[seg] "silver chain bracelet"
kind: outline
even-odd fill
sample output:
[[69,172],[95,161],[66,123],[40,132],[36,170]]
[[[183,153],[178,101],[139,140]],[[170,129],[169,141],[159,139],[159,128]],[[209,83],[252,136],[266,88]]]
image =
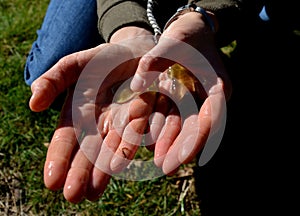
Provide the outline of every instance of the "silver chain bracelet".
[[163,31],[161,31],[161,29],[158,24],[154,16],[153,11],[153,4],[154,6],[153,0],[148,0],[147,3],[147,14],[148,20],[150,24],[154,31],[154,40],[157,45],[159,38],[159,37],[162,33],[173,21],[177,20],[179,16],[187,12],[197,12],[203,15],[210,27],[213,32],[215,32],[215,26],[213,21],[209,15],[207,14],[206,10],[200,7],[193,3],[189,4],[188,4],[177,9],[176,13],[168,20],[163,29]]

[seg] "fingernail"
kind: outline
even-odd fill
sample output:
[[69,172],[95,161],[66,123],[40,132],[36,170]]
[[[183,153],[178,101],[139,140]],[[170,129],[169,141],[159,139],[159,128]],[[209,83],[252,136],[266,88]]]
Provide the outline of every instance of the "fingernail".
[[112,158],[111,162],[110,167],[113,172],[119,172],[123,170],[127,165],[127,163],[128,163],[126,159],[117,155],[116,155]]
[[39,89],[35,89],[37,90],[34,90],[29,102],[30,106],[30,108],[34,111],[40,111],[47,108],[48,106],[48,101],[45,99],[43,98],[49,98],[49,96],[47,95],[43,95]]
[[30,109],[33,109],[32,104],[35,99],[35,94],[31,94],[33,95],[30,97],[29,103]]
[[135,74],[130,84],[130,87],[132,91],[136,92],[141,91],[144,85],[145,85],[145,81],[139,74]]

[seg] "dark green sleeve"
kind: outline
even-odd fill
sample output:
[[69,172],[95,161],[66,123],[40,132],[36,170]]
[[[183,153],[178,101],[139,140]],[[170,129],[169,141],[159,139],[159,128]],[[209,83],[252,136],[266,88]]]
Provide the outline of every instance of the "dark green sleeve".
[[[219,39],[221,45],[228,42],[233,39],[241,28],[242,25],[247,25],[246,19],[251,21],[257,17],[264,1],[258,0],[201,0],[196,2],[197,5],[214,13],[218,19],[219,29],[217,36]],[[99,32],[106,41],[109,41],[109,39],[114,32],[120,28],[131,25],[143,27],[147,29],[152,30],[147,18],[146,10],[147,4],[147,0],[97,0],[98,6],[98,18],[99,16],[98,26]],[[175,13],[177,8],[189,3],[189,0],[154,0],[154,15],[161,28],[162,28],[169,18]]]
[[100,34],[104,39],[105,41],[109,41],[112,34],[117,30],[125,26],[129,26],[130,25],[143,27],[147,29],[152,30],[147,18],[146,11],[147,0],[137,0],[133,1],[119,0],[97,0],[98,24],[98,29]]
[[[243,26],[247,26],[248,23],[253,23],[254,19],[257,19],[260,11],[264,3],[264,0],[199,0],[197,1],[193,1],[196,5],[201,7],[208,11],[213,12],[216,16],[218,23],[219,28],[216,36],[217,40],[217,45],[220,47],[226,45],[236,38],[241,31]],[[180,7],[192,2],[192,0],[156,0],[155,16],[162,29],[167,20],[177,11],[175,10]]]

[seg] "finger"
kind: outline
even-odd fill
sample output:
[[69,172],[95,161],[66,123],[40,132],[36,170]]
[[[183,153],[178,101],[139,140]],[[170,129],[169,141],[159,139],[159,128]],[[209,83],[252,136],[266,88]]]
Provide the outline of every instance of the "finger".
[[169,173],[178,168],[181,164],[188,163],[196,156],[206,143],[212,127],[212,120],[211,97],[208,97],[204,102],[200,110],[198,115],[194,114],[189,116],[184,122],[183,127],[180,133],[174,142],[173,146],[169,150],[166,155],[163,165],[163,170],[165,173]]
[[111,110],[110,110],[112,121],[112,127],[109,129],[112,129],[116,131],[121,138],[123,132],[125,128],[128,124],[130,120],[129,110],[130,104],[131,103],[124,103],[126,104],[119,105],[119,104],[115,106],[111,106]]
[[69,202],[76,203],[80,202],[85,197],[90,180],[90,178],[94,165],[96,159],[102,143],[101,139],[100,134],[87,134],[83,139],[80,145],[80,149],[76,153],[75,155],[68,173],[64,188],[64,196]]
[[86,192],[87,187],[89,180],[90,172],[93,167],[93,166],[90,162],[86,157],[84,153],[80,150],[79,149],[76,154],[71,166],[68,172],[66,181],[65,183],[63,192],[65,199],[72,203],[79,203],[83,198]]
[[188,163],[195,158],[195,157],[204,146],[207,151],[203,152],[208,155],[205,155],[204,160],[206,163],[212,156],[216,150],[217,146],[213,145],[208,147],[207,141],[209,137],[224,128],[224,117],[226,105],[226,101],[223,87],[223,83],[221,79],[218,79],[218,81],[209,91],[209,96],[204,102],[201,107],[198,115],[190,115],[184,122],[183,127],[180,133],[167,153],[166,157],[163,163],[163,171],[166,173],[170,173],[177,169],[181,164]]
[[122,135],[122,139],[120,144],[117,149],[111,161],[110,167],[113,173],[116,173],[122,171],[130,162],[133,158],[136,152],[142,141],[143,134],[146,127],[147,121],[147,119],[143,118],[139,118],[131,121],[130,122],[126,127]]
[[59,60],[56,64],[40,77],[32,83],[31,87],[32,95],[30,99],[29,105],[31,110],[38,112],[47,109],[58,95],[62,93],[69,87],[76,82],[81,72],[86,65],[96,54],[100,49],[98,47],[83,51],[68,55]]
[[[175,153],[177,150],[177,157],[179,162],[184,164],[185,163],[189,163],[199,152],[204,146],[207,140],[211,130],[212,126],[212,122],[211,107],[210,98],[207,98],[201,107],[200,111],[198,115],[194,115],[190,117],[186,120],[182,130],[177,141],[175,142],[179,144],[174,148]],[[178,146],[178,150],[177,147]]]
[[102,144],[99,154],[95,163],[95,167],[99,170],[108,174],[112,174],[112,172],[110,168],[110,164],[113,157],[115,153],[121,142],[121,137],[118,131],[114,129],[113,129],[109,131]]
[[154,154],[154,162],[158,167],[162,167],[166,155],[169,149],[178,135],[181,129],[181,119],[179,115],[177,110],[173,109],[168,115],[166,118],[166,120],[161,132],[156,143]]
[[139,95],[140,96],[133,100],[129,103],[128,113],[129,111],[129,120],[146,117],[149,117],[153,110],[153,106],[155,105],[156,97],[156,92],[146,92],[146,93]]
[[128,108],[129,118],[130,122],[129,123],[124,130],[122,134],[122,140],[111,162],[111,170],[114,172],[118,172],[122,170],[130,161],[134,156],[136,152],[142,141],[142,138],[148,124],[148,120],[151,113],[155,104],[156,93],[152,92],[147,92],[140,95],[136,98],[131,101]]
[[103,130],[104,131],[100,130],[101,137],[105,137],[102,143],[101,148],[97,157],[95,161],[93,170],[92,170],[87,189],[86,194],[86,198],[91,201],[96,201],[102,195],[108,184],[111,177],[112,172],[110,168],[110,163],[113,156],[121,141],[121,137],[119,131],[113,128],[111,122],[111,112],[106,112],[108,113],[103,113],[100,117],[99,125],[102,125]]
[[[107,135],[112,124],[110,112],[106,112],[100,113],[102,111],[99,111],[99,115],[97,124],[98,126],[98,130],[102,138],[103,139],[104,139],[106,135]],[[96,116],[98,115],[96,112]]]
[[[168,174],[175,171],[182,163],[186,162],[186,158],[193,153],[198,152],[205,142],[207,137],[206,134],[201,134],[203,133],[200,129],[198,115],[194,114],[189,116],[184,122],[182,129],[180,133],[175,140],[173,145],[169,149],[164,159],[162,168],[164,173]],[[205,125],[205,129],[207,129]]]
[[[211,127],[209,132],[208,139],[200,156],[198,163],[201,167],[202,166],[209,161],[217,150],[221,142],[225,128],[226,116],[226,96],[224,86],[222,81],[219,77],[217,84],[212,87],[209,92],[209,96],[205,102],[206,107],[203,105],[203,111],[199,116],[200,122],[203,122],[206,118],[207,124],[207,128],[210,120],[210,127]],[[189,158],[186,159],[189,160]]]
[[117,143],[119,144],[120,139],[116,141],[112,139],[111,138],[111,137],[115,138],[119,138],[115,136],[110,135],[113,133],[108,133],[108,134],[105,139],[109,141],[103,141],[100,148],[100,146],[100,144],[97,149],[94,149],[95,152],[94,155],[96,159],[95,160],[93,168],[90,171],[89,182],[88,182],[86,191],[85,196],[88,200],[93,201],[95,201],[101,197],[105,190],[108,184],[111,177],[109,170],[108,172],[110,159],[108,154],[105,154],[109,151],[105,150],[105,149],[107,145],[106,142],[113,143]]
[[69,168],[71,159],[74,151],[77,150],[78,144],[77,139],[78,135],[81,131],[73,127],[72,117],[72,113],[70,107],[72,95],[70,93],[67,97],[66,102],[61,112],[60,120],[58,125],[51,140],[47,153],[46,160],[44,166],[44,182],[47,188],[53,190],[57,190],[62,188],[66,178],[67,172]]
[[[95,201],[101,197],[105,190],[108,184],[111,177],[112,172],[110,168],[110,163],[113,156],[121,141],[120,130],[122,135],[123,129],[119,129],[121,128],[114,129],[112,125],[112,119],[111,112],[104,118],[100,119],[99,124],[103,124],[103,131],[100,130],[101,137],[104,137],[99,153],[97,154],[93,169],[90,173],[89,183],[88,183],[86,192],[85,197],[91,201]],[[104,116],[103,114],[99,117]]]
[[76,149],[77,143],[76,135],[73,127],[60,127],[55,131],[48,149],[47,154],[46,160],[44,166],[44,182],[46,187],[51,190],[57,190],[62,188],[64,184],[70,164],[70,162],[74,149]]
[[95,201],[99,199],[102,195],[104,192],[106,188],[109,183],[111,176],[101,170],[100,170],[96,167],[94,167],[91,174],[87,190],[86,194],[86,198],[91,201]]
[[[95,167],[100,170],[111,175],[112,171],[110,167],[111,161],[116,151],[120,144],[122,139],[122,135],[125,129],[129,122],[129,102],[121,105],[117,104],[111,105],[108,114],[106,115],[106,119],[100,118],[99,125],[107,125],[99,128],[106,128],[104,129],[107,133],[102,144],[99,154],[95,163]],[[99,117],[104,116],[103,114]],[[100,132],[101,134],[101,129]]]
[[168,98],[168,97],[162,94],[159,94],[155,104],[155,112],[150,116],[149,121],[148,132],[145,137],[145,145],[147,148],[154,149],[154,146],[162,129],[165,122],[166,115],[169,111],[171,102]]
[[148,132],[145,137],[144,142],[144,146],[146,146],[146,148],[153,151],[155,148],[155,144],[159,135],[161,130],[162,130],[165,120],[165,114],[164,114],[160,112],[154,112],[150,117],[149,124],[146,131]]
[[130,87],[133,91],[138,92],[142,92],[151,85],[154,81],[159,75],[159,73],[164,71],[171,65],[175,63],[174,58],[170,58],[168,53],[174,51],[174,41],[170,40],[166,40],[160,39],[159,43],[152,49],[140,59],[138,67],[134,76],[131,82]]
[[120,145],[116,151],[116,152],[112,159],[110,167],[113,172],[118,172],[127,166],[130,161],[134,156],[137,150],[141,143],[144,132],[148,123],[148,119],[152,111],[155,102],[156,94],[151,92],[149,92],[139,96],[139,97],[135,99],[130,102],[130,106],[128,108],[129,118],[130,122],[125,128],[122,134],[122,139]]

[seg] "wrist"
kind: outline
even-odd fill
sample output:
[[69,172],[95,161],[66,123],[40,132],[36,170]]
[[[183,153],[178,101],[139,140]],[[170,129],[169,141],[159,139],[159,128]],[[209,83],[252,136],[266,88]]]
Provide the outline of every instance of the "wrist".
[[111,37],[109,42],[112,43],[118,43],[123,40],[134,38],[138,36],[152,35],[154,34],[150,31],[146,29],[141,27],[131,26],[128,26],[121,28],[116,31]]
[[164,27],[163,31],[167,29],[173,22],[183,15],[190,12],[198,13],[205,24],[209,26],[212,32],[216,32],[218,28],[218,24],[217,20],[215,16],[212,12],[207,11],[204,9],[194,4],[188,4],[177,9],[176,13],[168,20]]

